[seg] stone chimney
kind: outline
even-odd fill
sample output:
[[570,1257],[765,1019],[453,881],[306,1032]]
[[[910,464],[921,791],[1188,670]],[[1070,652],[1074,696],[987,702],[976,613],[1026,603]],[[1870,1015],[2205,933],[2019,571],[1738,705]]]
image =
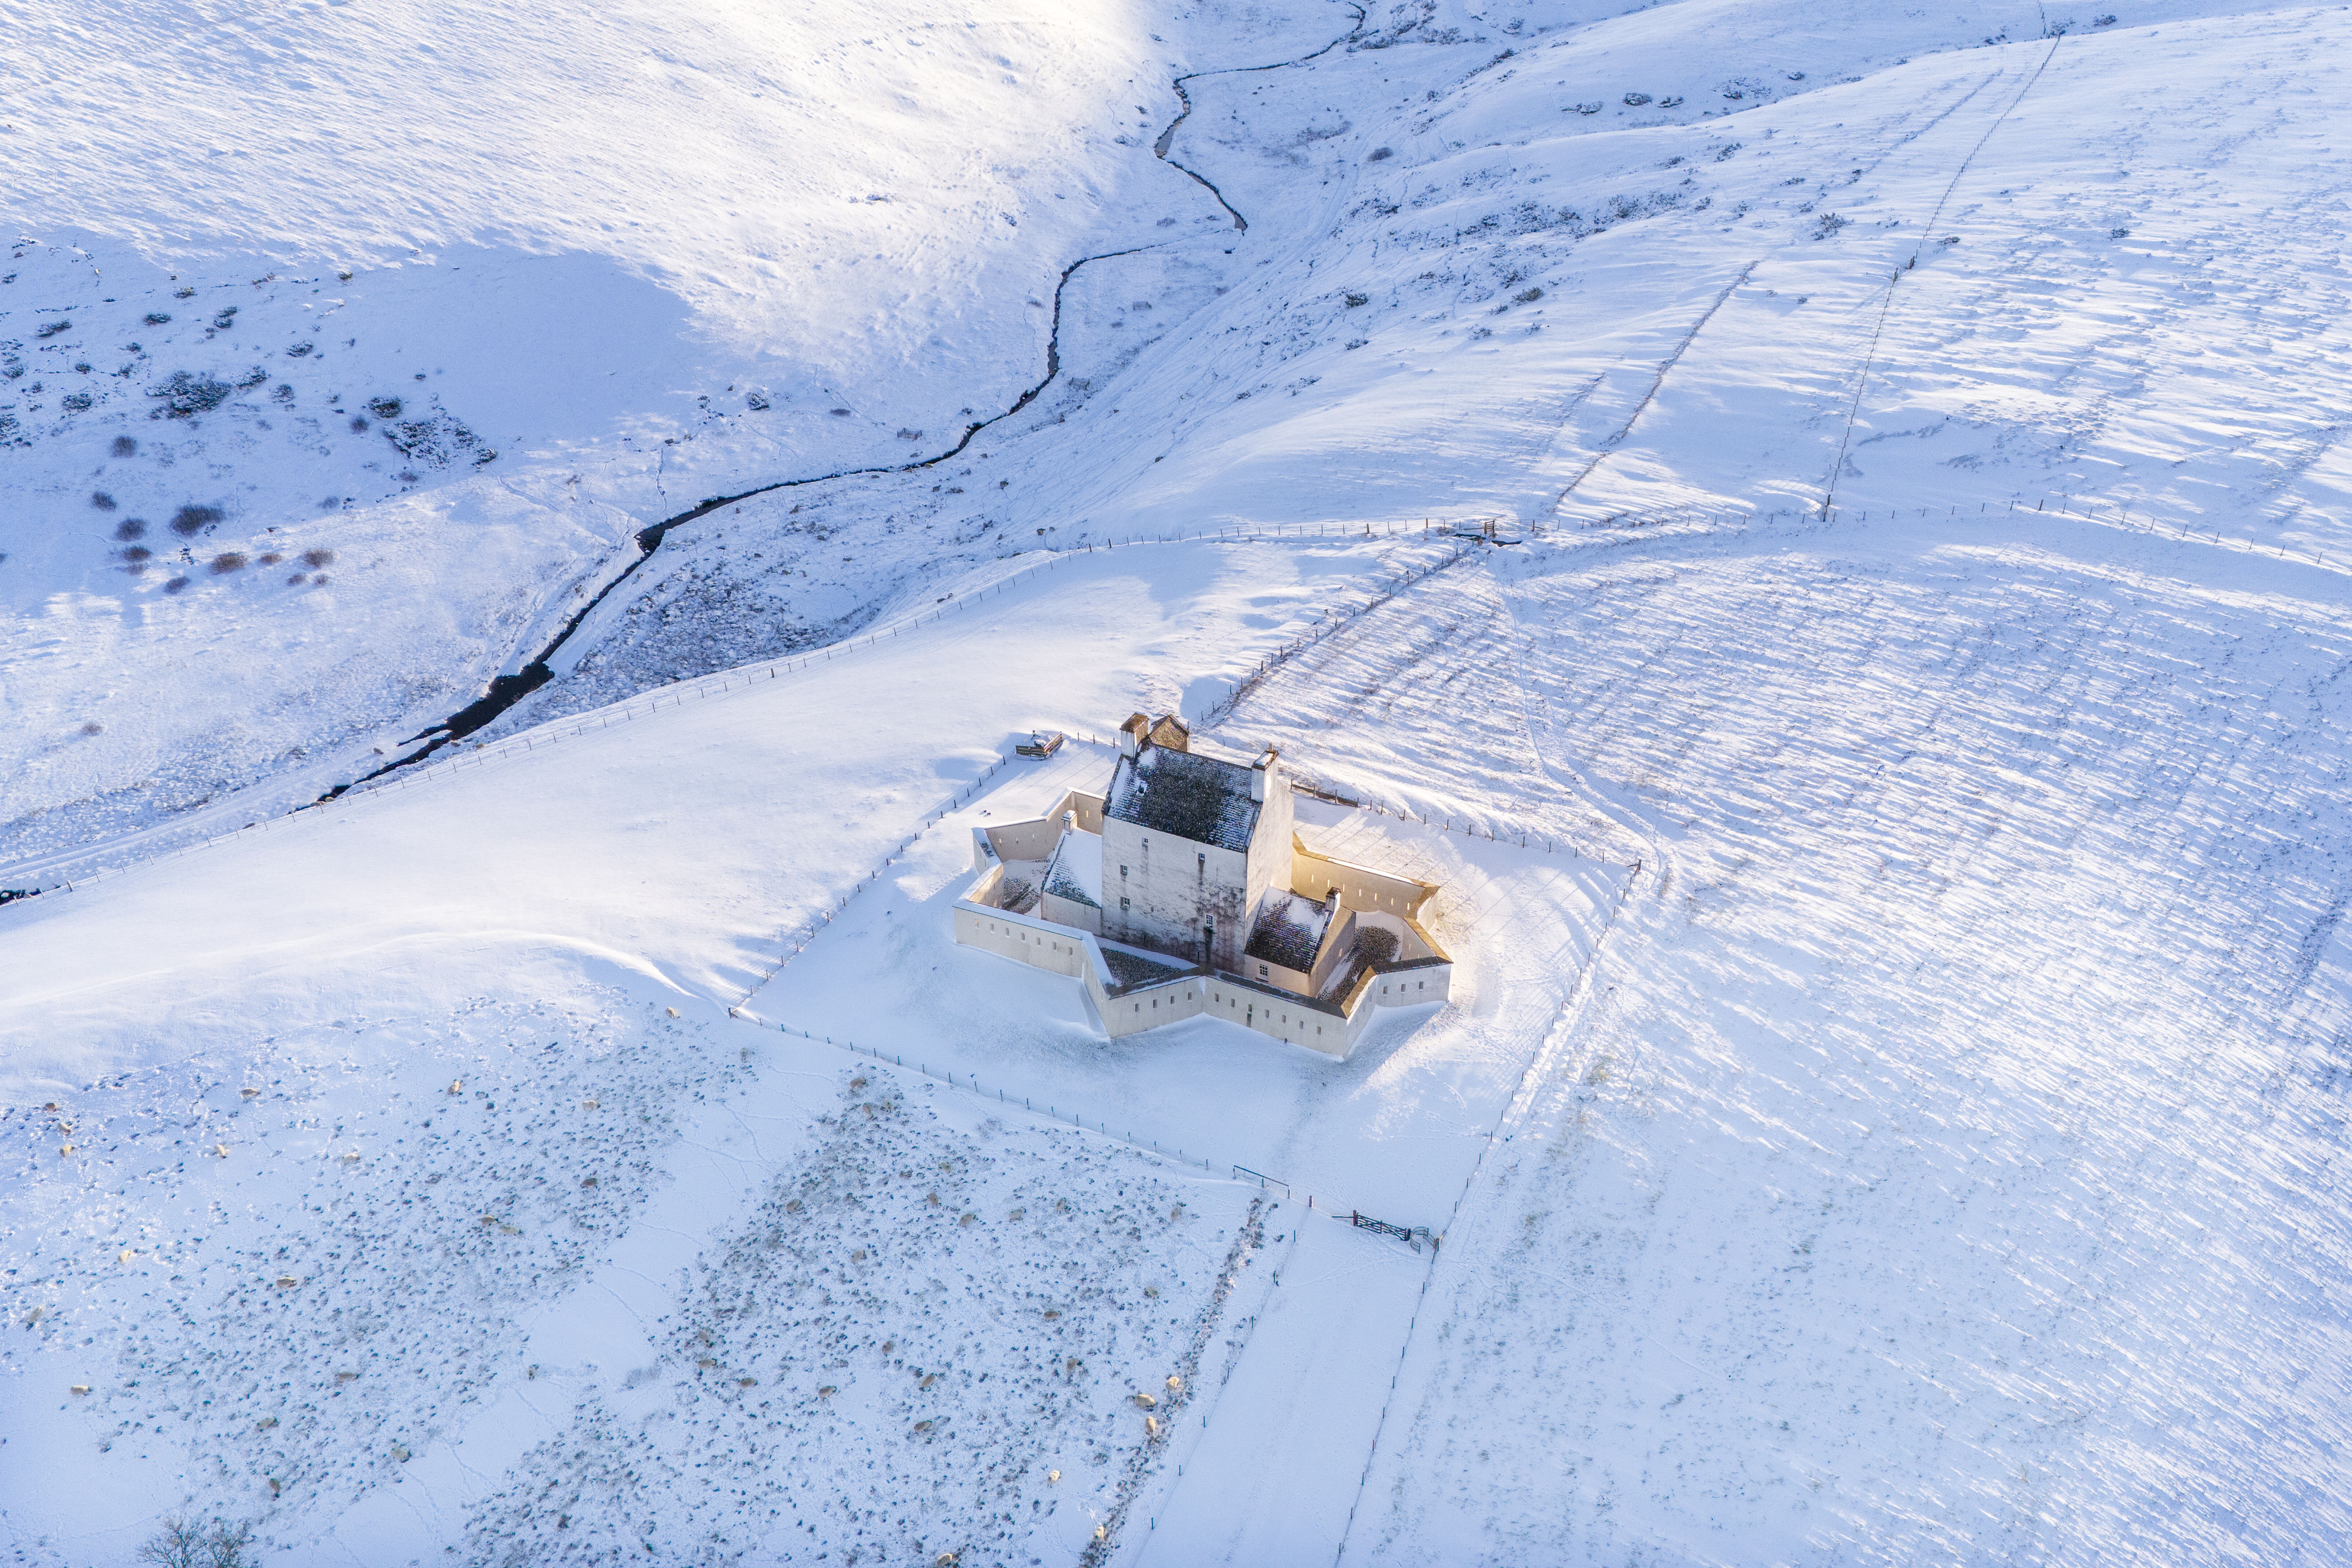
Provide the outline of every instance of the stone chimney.
[[1267,799],[1269,773],[1278,762],[1278,751],[1270,745],[1253,764],[1250,784],[1251,800],[1261,804]]
[[1122,756],[1132,758],[1138,756],[1149,727],[1149,721],[1142,712],[1134,712],[1121,726],[1118,734],[1118,750]]

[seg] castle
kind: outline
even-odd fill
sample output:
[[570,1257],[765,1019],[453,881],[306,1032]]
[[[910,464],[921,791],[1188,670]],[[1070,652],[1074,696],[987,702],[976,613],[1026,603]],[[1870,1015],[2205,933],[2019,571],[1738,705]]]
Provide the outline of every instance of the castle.
[[973,829],[974,885],[954,906],[956,941],[1078,979],[1112,1037],[1207,1015],[1334,1056],[1346,1057],[1376,1007],[1447,1001],[1453,963],[1418,919],[1438,887],[1315,854],[1297,838],[1290,783],[1272,748],[1250,760],[1197,751],[1180,719],[1134,714],[1118,729],[1117,754],[1103,795],[1070,790],[1041,818]]

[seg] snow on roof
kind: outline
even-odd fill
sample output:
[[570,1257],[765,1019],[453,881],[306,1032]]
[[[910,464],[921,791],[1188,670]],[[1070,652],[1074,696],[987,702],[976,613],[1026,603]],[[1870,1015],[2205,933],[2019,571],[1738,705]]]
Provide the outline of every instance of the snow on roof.
[[1247,957],[1304,973],[1312,971],[1332,912],[1323,903],[1293,892],[1268,895],[1245,951]]
[[1105,816],[1189,840],[1246,852],[1262,805],[1250,797],[1251,766],[1204,754],[1147,744],[1135,757],[1118,757],[1106,795]]
[[1073,827],[1063,832],[1045,872],[1044,886],[1047,894],[1097,908],[1101,907],[1102,841],[1100,836]]

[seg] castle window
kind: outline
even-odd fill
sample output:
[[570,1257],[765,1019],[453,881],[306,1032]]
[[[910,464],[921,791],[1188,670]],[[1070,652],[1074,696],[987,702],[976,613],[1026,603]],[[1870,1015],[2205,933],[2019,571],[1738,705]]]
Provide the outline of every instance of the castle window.
[[1123,896],[1120,900],[1120,907],[1123,912],[1129,909],[1130,900]]
[[1261,978],[1265,978],[1268,976],[1268,966],[1262,963],[1259,966],[1259,973]]
[[1122,864],[1118,869],[1122,878],[1126,878],[1129,874],[1129,868],[1127,865]]

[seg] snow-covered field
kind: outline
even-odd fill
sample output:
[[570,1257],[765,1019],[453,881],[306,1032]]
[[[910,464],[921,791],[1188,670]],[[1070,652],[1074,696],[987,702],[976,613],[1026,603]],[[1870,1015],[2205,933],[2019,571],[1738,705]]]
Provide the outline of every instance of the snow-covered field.
[[[0,379],[0,887],[49,889],[0,909],[0,1549],[38,1568],[126,1563],[165,1510],[252,1521],[268,1563],[2323,1563],[2352,1554],[2346,1510],[2345,866],[2344,155],[2330,123],[2352,12],[2166,0],[2116,10],[1460,4],[876,12],[833,18],[325,5],[28,11],[9,40]],[[1072,984],[951,945],[971,826],[1092,778],[1102,752],[993,765],[1034,725],[1104,733],[1131,709],[1179,710],[1354,801],[1301,814],[1309,840],[1441,880],[1454,1000],[1388,1016],[1339,1064],[1205,1021],[1101,1044]],[[549,661],[550,680],[455,748],[305,812],[530,661],[615,581]],[[670,530],[641,562],[635,533],[713,497],[792,481]],[[1349,1208],[1444,1233],[1433,1252],[1351,1228]],[[1517,543],[1461,547],[1423,525],[1478,516]]]

